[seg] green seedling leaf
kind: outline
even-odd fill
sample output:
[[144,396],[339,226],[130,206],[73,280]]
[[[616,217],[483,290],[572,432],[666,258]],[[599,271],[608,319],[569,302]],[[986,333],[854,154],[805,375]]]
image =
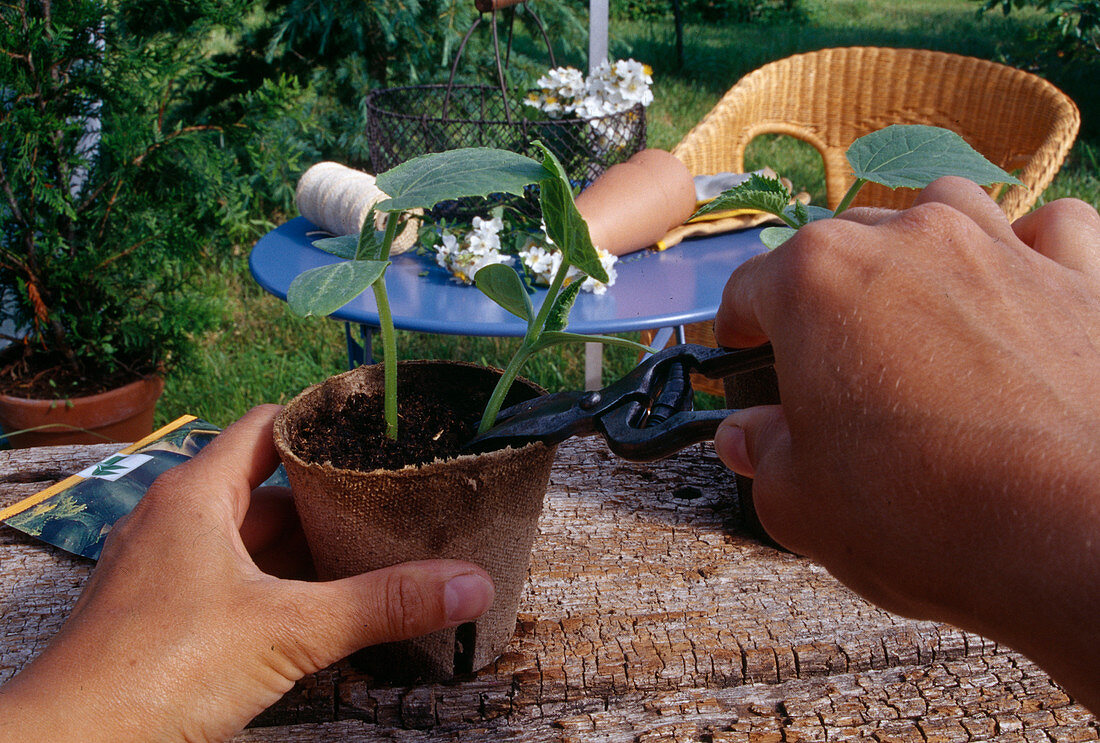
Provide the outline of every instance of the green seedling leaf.
[[806,221],[803,222],[803,225],[809,225],[810,222],[815,222],[821,219],[833,219],[833,210],[822,207],[816,207],[812,205],[801,205],[806,213]]
[[555,299],[546,320],[544,327],[546,331],[559,331],[564,329],[568,323],[568,318],[571,310],[581,289],[584,279],[579,277],[561,291]]
[[544,152],[544,170],[552,174],[540,182],[540,203],[548,235],[563,253],[566,261],[598,281],[606,283],[609,278],[592,244],[587,225],[576,207],[568,177],[554,154],[540,142],[535,141],[534,145]]
[[699,209],[693,216],[697,217],[711,213],[736,209],[755,209],[783,217],[791,198],[791,193],[779,179],[753,174],[750,178],[740,185],[722,192],[719,196]]
[[491,264],[480,269],[475,276],[475,283],[478,289],[504,309],[529,323],[534,315],[533,306],[520,278],[514,269],[504,264]]
[[549,174],[542,165],[528,157],[508,151],[485,148],[463,148],[414,158],[378,176],[376,182],[377,186],[391,197],[375,205],[381,211],[402,211],[417,208],[431,208],[440,202],[467,197],[486,196],[497,193],[523,194],[526,187],[547,178]]
[[809,222],[810,217],[805,205],[801,202],[796,200],[791,204],[784,208],[784,218],[789,223],[793,222],[798,228]]
[[287,301],[292,311],[303,316],[313,315],[327,316],[352,300],[368,288],[384,274],[389,261],[352,260],[316,268],[302,273],[291,283],[287,293]]
[[531,144],[543,153],[543,166],[547,173],[547,177],[552,177],[556,178],[564,183],[569,184],[570,180],[568,174],[555,154],[542,141],[536,140]]
[[[347,260],[363,259],[370,260],[380,260],[384,243],[384,233],[370,229],[364,229],[361,233],[321,239],[311,242],[314,247]],[[373,217],[374,211],[372,208],[364,225],[373,224]]]
[[760,236],[761,242],[770,250],[775,249],[792,237],[796,233],[795,229],[788,227],[768,227],[761,231]]
[[[359,235],[356,258],[360,260],[384,260],[388,258],[388,253],[385,242],[386,231],[377,231],[372,228],[376,223],[376,209],[373,205],[369,210],[363,224],[364,226]],[[389,215],[388,219],[399,219],[398,215]],[[391,225],[387,222],[387,229]]]
[[337,237],[319,239],[312,242],[313,246],[319,249],[341,258],[348,260],[354,259],[357,253],[359,241],[359,235],[345,235]]
[[789,225],[792,221],[800,227],[812,222],[834,217],[834,211],[823,207],[802,204],[801,202],[796,201],[784,210],[785,218]]
[[957,134],[947,129],[921,125],[892,125],[855,140],[848,150],[847,157],[857,178],[875,182],[891,188],[908,187],[921,189],[942,176],[961,176],[983,186],[998,183],[1023,185],[1020,181],[986,159]]
[[645,353],[655,353],[656,349],[626,338],[604,335],[589,335],[558,331],[547,331],[541,335],[534,350],[540,350],[557,345],[572,343],[599,343],[606,345],[622,347]]

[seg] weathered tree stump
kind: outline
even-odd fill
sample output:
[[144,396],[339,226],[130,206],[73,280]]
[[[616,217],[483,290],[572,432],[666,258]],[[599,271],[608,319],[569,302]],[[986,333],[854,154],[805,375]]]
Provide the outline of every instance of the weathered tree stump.
[[[378,687],[344,662],[307,678],[235,741],[647,741],[792,741],[796,740],[957,741],[1078,741],[1100,739],[1099,723],[1026,658],[982,638],[943,624],[905,619],[876,608],[846,589],[812,561],[762,545],[742,529],[733,478],[708,445],[695,446],[664,462],[644,466],[619,460],[597,440],[569,440],[559,449],[514,638],[505,655],[484,671],[448,683],[409,687]],[[4,527],[0,529],[0,683],[14,674],[42,649],[63,622],[94,565]],[[113,446],[88,446],[0,452],[0,507],[8,505],[115,451]]]

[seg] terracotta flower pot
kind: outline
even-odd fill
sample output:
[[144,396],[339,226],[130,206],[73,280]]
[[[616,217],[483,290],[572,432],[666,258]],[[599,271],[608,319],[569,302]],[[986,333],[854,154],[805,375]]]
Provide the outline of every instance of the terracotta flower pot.
[[[437,558],[463,559],[482,566],[491,576],[496,588],[494,604],[478,621],[411,640],[368,648],[357,656],[356,663],[379,681],[404,683],[443,680],[484,667],[498,657],[513,635],[518,607],[556,447],[534,444],[518,449],[509,448],[478,455],[467,455],[398,470],[353,471],[302,460],[301,431],[328,419],[350,396],[362,392],[377,399],[377,415],[382,417],[383,374],[381,364],[354,369],[306,390],[289,403],[274,424],[275,443],[285,465],[303,527],[321,580],[337,579],[407,561]],[[496,370],[457,362],[401,362],[398,366],[399,390],[461,388],[466,392],[453,402],[462,416],[476,419],[500,373]],[[540,388],[517,379],[506,405],[541,394]]]
[[49,427],[20,434],[6,434],[13,448],[62,445],[137,441],[152,432],[156,404],[163,391],[164,383],[163,378],[152,376],[97,395],[55,400],[38,400],[0,395],[0,427],[5,433],[47,426]]

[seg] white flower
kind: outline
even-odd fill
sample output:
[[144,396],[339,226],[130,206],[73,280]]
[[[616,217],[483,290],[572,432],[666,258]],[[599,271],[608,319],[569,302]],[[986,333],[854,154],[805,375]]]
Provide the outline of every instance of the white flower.
[[458,249],[458,242],[456,237],[447,230],[443,230],[441,237],[442,241],[441,245],[436,247],[436,258],[437,264],[444,268],[448,268],[447,262],[450,258]]
[[501,218],[497,217],[487,220],[475,216],[472,220],[473,233],[477,235],[484,240],[493,244],[499,249],[499,239],[498,234],[503,228],[503,223]]
[[503,228],[502,220],[495,218],[487,221],[476,216],[473,221],[473,229],[466,233],[460,243],[456,236],[447,230],[443,230],[441,234],[442,244],[436,247],[436,260],[439,265],[449,271],[455,279],[467,284],[471,284],[478,271],[486,266],[498,263],[511,263],[511,257],[500,253],[499,231]]
[[588,95],[578,103],[574,110],[580,118],[589,119],[603,117],[618,112],[614,104],[606,96],[592,95]]
[[559,67],[550,70],[547,74],[539,78],[536,83],[544,92],[567,100],[575,98],[583,94],[585,90],[585,79],[583,74],[580,70],[570,67]]
[[652,83],[652,78],[644,65],[632,59],[616,61],[612,68],[617,81],[617,87],[623,99],[647,105],[652,101],[652,94],[648,88]]
[[561,264],[562,257],[559,250],[550,250],[533,242],[519,252],[519,257],[532,275],[536,284],[549,285]]
[[585,80],[583,74],[577,69],[570,67],[559,67],[550,70],[547,74],[539,78],[535,83],[540,89],[539,93],[534,93],[528,96],[526,102],[548,114],[554,116],[571,112],[576,98],[584,94],[585,90]]
[[536,81],[541,91],[529,95],[524,102],[552,116],[572,114],[585,119],[592,119],[623,112],[639,104],[646,106],[652,103],[653,97],[650,87],[652,83],[651,68],[632,59],[619,60],[612,64],[605,60],[586,79],[579,70],[569,67],[554,68]]
[[[561,266],[562,258],[561,252],[554,245],[547,235],[545,247],[533,241],[519,252],[519,257],[532,276],[535,284],[548,286]],[[609,279],[606,284],[586,276],[580,290],[599,295],[605,293],[608,286],[613,285],[617,277],[614,267],[617,257],[597,246],[596,251]],[[571,266],[566,275],[565,286],[584,275],[579,269]]]

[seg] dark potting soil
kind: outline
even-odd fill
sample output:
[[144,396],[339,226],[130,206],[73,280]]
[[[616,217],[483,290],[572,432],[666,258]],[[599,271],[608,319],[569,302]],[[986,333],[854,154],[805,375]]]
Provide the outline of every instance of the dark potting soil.
[[29,399],[54,400],[98,394],[131,383],[158,370],[148,365],[131,365],[118,360],[118,366],[110,370],[69,363],[58,355],[33,352],[32,348],[21,343],[14,343],[0,352],[0,394]]
[[386,435],[382,396],[359,393],[349,396],[343,406],[334,410],[316,409],[313,415],[301,419],[295,433],[295,451],[304,460],[317,464],[328,462],[338,468],[362,471],[378,469],[400,469],[407,465],[417,465],[457,456],[465,444],[474,436],[479,419],[479,410],[455,411],[452,402],[441,401],[437,390],[429,397],[406,387],[401,390],[398,403],[399,433],[396,442]]

